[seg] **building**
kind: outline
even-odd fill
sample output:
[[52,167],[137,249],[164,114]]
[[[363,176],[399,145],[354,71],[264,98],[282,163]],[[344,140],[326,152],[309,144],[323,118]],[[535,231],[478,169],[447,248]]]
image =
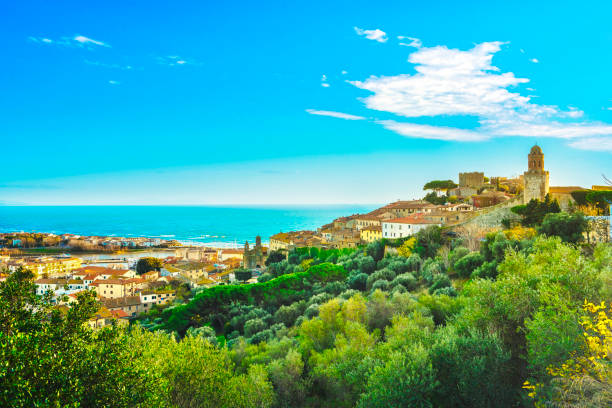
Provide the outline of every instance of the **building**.
[[586,191],[587,189],[577,186],[568,186],[564,187],[558,186],[550,186],[549,189],[550,199],[558,201],[560,207],[563,211],[567,211],[577,203],[572,196],[571,193],[575,191]]
[[414,234],[421,230],[433,225],[441,226],[443,223],[440,221],[431,220],[426,218],[424,214],[414,214],[409,216],[386,221],[383,221],[382,226],[382,238],[403,238]]
[[376,241],[382,238],[382,225],[370,225],[360,229],[360,239],[365,242],[371,242]]
[[483,208],[495,205],[506,201],[511,198],[504,193],[497,191],[488,191],[471,197],[475,208]]
[[463,187],[459,187],[449,190],[449,195],[451,196],[455,196],[459,198],[467,198],[478,193],[476,188],[464,186]]
[[531,149],[528,158],[528,170],[524,174],[524,204],[526,204],[533,199],[542,201],[549,192],[549,172],[544,169],[544,155],[541,148],[537,145],[534,145]]
[[243,258],[243,266],[248,269],[254,269],[263,267],[265,264],[265,259],[266,253],[265,249],[261,244],[261,237],[257,235],[255,246],[251,249],[250,249],[248,241],[245,242],[245,246]]
[[357,217],[355,227],[359,230],[361,230],[366,227],[376,226],[380,227],[381,225],[381,220],[377,216],[369,214],[365,214]]
[[238,260],[243,260],[244,252],[242,249],[220,249],[217,254],[217,258],[219,262],[223,262],[231,258],[240,259]]
[[484,172],[467,172],[465,173],[459,173],[459,187],[469,187],[477,189],[481,188],[485,184],[484,177]]
[[394,218],[398,218],[405,217],[411,214],[419,212],[419,213],[430,212],[436,209],[436,205],[429,202],[423,200],[419,200],[405,201],[398,200],[398,201],[388,204],[380,209],[384,211],[392,214]]

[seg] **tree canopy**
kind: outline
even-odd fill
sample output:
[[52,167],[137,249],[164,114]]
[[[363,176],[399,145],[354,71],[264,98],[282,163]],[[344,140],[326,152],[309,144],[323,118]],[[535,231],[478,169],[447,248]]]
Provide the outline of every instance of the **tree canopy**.
[[455,183],[451,180],[432,180],[434,181],[430,181],[424,185],[423,190],[446,191],[457,187],[457,184]]
[[139,259],[136,265],[136,270],[137,274],[141,275],[148,272],[153,271],[159,271],[163,267],[163,263],[161,259],[153,257],[144,257]]

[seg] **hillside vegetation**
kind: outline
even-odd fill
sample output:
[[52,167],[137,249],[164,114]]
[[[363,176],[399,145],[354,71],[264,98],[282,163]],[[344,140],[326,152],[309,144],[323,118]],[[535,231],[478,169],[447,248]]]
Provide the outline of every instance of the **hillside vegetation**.
[[[444,236],[439,228],[428,228],[411,238],[388,242],[375,242],[363,248],[344,250],[298,249],[270,264],[258,284],[219,286],[199,291],[189,303],[155,312],[128,330],[113,328],[94,332],[76,328],[87,316],[87,297],[67,315],[52,313],[50,320],[38,315],[43,323],[22,323],[24,317],[43,311],[44,299],[37,310],[32,309],[31,282],[26,274],[14,274],[0,286],[0,338],[3,364],[0,368],[0,405],[29,406],[294,407],[464,407],[571,406],[606,407],[612,405],[612,340],[609,302],[612,298],[612,248],[608,243],[595,246],[563,242],[561,238],[537,235],[534,229],[516,227],[511,230],[489,234],[478,252],[470,252],[459,240]],[[88,363],[75,372],[72,364],[60,364],[56,358],[78,348]],[[397,255],[385,256],[385,246],[398,248]],[[96,375],[100,382],[93,388],[85,379]],[[52,329],[54,321],[66,329]]]

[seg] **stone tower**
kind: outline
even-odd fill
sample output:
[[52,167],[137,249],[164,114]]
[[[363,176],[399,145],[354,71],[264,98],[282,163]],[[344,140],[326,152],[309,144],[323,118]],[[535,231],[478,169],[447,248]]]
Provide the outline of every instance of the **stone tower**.
[[524,182],[525,186],[524,191],[524,203],[527,204],[532,199],[536,199],[542,201],[549,192],[549,172],[544,170],[544,155],[541,149],[538,145],[534,145],[531,150],[528,156],[528,170],[524,174]]

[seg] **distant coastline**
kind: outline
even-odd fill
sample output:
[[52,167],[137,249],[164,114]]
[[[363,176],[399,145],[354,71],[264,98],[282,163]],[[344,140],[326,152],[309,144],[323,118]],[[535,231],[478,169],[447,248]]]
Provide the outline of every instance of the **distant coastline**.
[[221,207],[209,206],[0,206],[0,232],[34,232],[59,234],[72,234],[86,236],[121,237],[132,238],[139,237],[175,240],[186,246],[206,246],[218,248],[225,248],[243,245],[245,241],[253,242],[257,235],[261,235],[263,243],[267,243],[270,236],[281,231],[300,230],[313,230],[341,216],[368,212],[376,208],[376,204],[370,205],[323,205],[225,206]]

